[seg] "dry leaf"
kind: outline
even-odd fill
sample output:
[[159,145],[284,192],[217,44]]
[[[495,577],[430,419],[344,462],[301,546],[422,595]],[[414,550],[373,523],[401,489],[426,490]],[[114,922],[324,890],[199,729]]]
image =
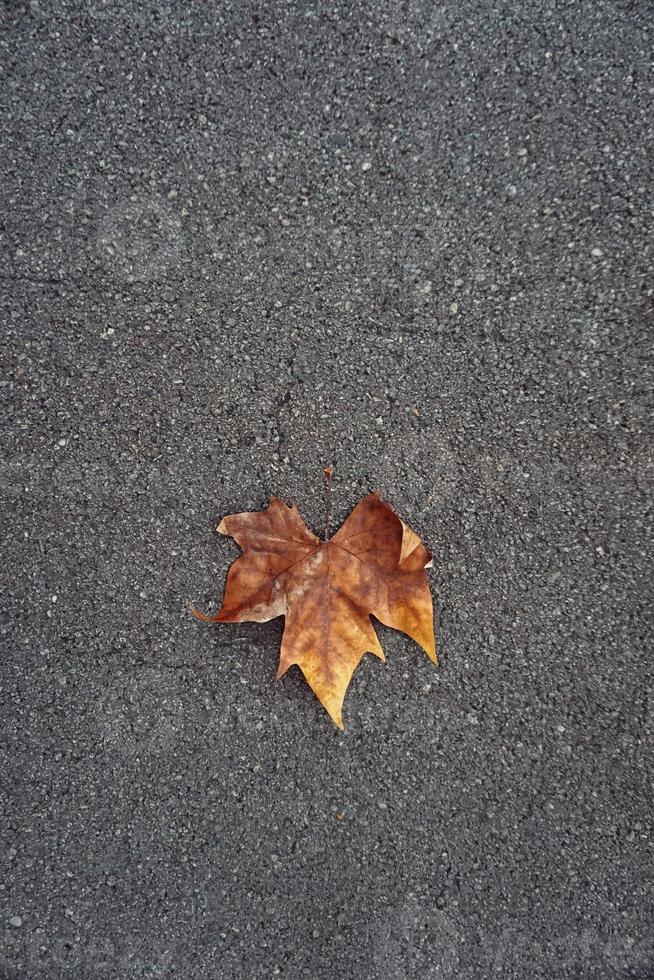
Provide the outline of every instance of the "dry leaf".
[[278,498],[272,498],[266,511],[226,516],[217,531],[233,537],[245,552],[233,564],[228,573],[223,606],[214,617],[193,610],[198,619],[214,622],[267,621],[281,615],[285,617],[278,678],[294,663],[300,667],[309,684],[334,721],[342,729],[342,704],[349,682],[365,651],[385,659],[370,619],[370,613],[386,625],[405,632],[421,646],[433,662],[437,663],[434,638],[432,601],[425,570],[432,558],[418,537],[376,493],[363,498],[331,540],[324,542],[308,530],[294,504],[291,508]]

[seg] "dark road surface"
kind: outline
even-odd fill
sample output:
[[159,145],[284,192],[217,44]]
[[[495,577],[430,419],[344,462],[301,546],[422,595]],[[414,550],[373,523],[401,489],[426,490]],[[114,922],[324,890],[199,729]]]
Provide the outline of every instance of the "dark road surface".
[[[651,441],[653,9],[647,0],[240,3],[37,0],[6,4],[0,43],[2,278],[0,297],[3,423],[0,708],[0,977],[4,980],[233,980],[485,980],[489,978],[650,979],[654,974],[651,820]],[[339,733],[296,671],[274,682],[282,622],[208,628],[190,618],[190,603],[215,610],[236,546],[213,532],[223,514],[263,507],[271,494],[294,499],[314,531],[323,525],[322,466],[336,464],[335,518],[341,522],[362,494],[378,488],[432,549],[440,669],[403,635],[378,627],[388,662],[365,656],[345,701],[345,733]]]

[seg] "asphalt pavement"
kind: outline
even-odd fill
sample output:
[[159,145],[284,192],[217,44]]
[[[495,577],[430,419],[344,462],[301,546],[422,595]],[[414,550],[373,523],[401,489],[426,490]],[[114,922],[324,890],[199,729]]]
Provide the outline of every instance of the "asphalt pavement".
[[[653,9],[648,0],[498,0],[250,3],[22,0],[5,5],[0,40],[2,263],[0,302],[3,419],[0,710],[0,977],[4,980],[215,980],[399,980],[654,977],[652,863],[651,536]],[[347,694],[341,734],[295,669],[275,682],[282,623],[209,626],[191,618],[190,605],[216,610],[236,545],[214,532],[222,515],[263,507],[272,494],[295,501],[314,532],[324,526],[323,466],[334,463],[336,524],[367,491],[379,490],[433,551],[439,669],[407,637],[378,625],[387,663],[366,655]]]

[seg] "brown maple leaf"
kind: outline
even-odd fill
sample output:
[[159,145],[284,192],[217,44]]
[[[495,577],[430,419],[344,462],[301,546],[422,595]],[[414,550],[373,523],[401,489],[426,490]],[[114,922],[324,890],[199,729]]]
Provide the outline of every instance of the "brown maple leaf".
[[233,537],[244,551],[229,569],[222,608],[212,617],[193,609],[196,618],[213,622],[267,621],[279,616],[285,617],[278,678],[293,664],[300,666],[305,678],[335,723],[342,729],[342,705],[349,682],[364,653],[371,652],[384,661],[384,655],[370,619],[371,613],[385,625],[403,631],[420,645],[436,664],[432,601],[425,569],[431,562],[431,556],[418,537],[375,492],[363,498],[331,540],[323,541],[308,530],[295,505],[288,507],[280,498],[272,498],[267,510],[226,516],[216,530]]

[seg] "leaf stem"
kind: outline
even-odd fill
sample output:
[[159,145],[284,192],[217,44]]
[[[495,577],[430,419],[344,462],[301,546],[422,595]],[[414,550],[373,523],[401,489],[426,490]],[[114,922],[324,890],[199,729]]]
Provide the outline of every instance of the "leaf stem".
[[325,530],[325,541],[328,542],[330,537],[330,530],[332,511],[333,477],[334,466],[331,464],[323,469],[326,483],[326,507]]

